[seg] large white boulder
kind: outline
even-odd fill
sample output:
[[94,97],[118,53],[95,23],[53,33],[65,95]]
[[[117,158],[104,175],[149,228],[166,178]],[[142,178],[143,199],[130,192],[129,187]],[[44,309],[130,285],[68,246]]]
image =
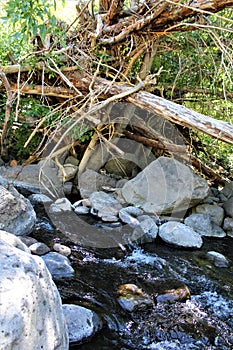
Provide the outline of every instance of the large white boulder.
[[57,289],[42,259],[25,252],[0,239],[0,331],[1,335],[0,340],[0,349],[9,350],[43,349],[50,350],[64,350],[68,349],[68,335],[65,320],[62,309],[61,300]]
[[197,175],[186,165],[172,158],[160,157],[152,162],[141,172],[134,178],[128,181],[122,188],[121,193],[125,201],[130,204],[141,207],[144,211],[149,213],[166,214],[176,211],[184,211],[198,203],[208,196],[209,192],[207,181]]

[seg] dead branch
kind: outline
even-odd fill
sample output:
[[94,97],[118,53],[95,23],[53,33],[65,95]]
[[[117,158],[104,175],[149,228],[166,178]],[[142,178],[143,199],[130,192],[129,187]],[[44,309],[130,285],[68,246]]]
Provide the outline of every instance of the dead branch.
[[[6,144],[6,140],[11,114],[13,99],[14,101],[15,96],[12,92],[10,84],[4,72],[2,67],[0,67],[0,78],[2,81],[6,91],[7,97],[6,106],[5,117],[2,130],[1,137],[1,155],[4,159],[6,157],[7,153]],[[18,68],[19,70],[19,65]]]

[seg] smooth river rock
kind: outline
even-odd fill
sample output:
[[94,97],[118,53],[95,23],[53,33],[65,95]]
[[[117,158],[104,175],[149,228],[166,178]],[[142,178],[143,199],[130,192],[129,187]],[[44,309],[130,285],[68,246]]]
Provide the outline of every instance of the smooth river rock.
[[203,242],[201,236],[190,227],[189,227],[184,224],[173,221],[171,221],[164,224],[159,227],[159,235],[161,239],[170,244],[186,248],[199,248],[202,246]]
[[41,257],[33,256],[5,242],[0,239],[0,263],[1,267],[0,272],[0,330],[1,334],[0,341],[0,349],[9,350],[43,349],[50,350],[68,350],[68,335],[65,320],[62,309],[61,300],[57,289]]
[[184,223],[190,227],[193,228],[194,231],[198,232],[201,236],[218,237],[224,237],[227,235],[226,234],[221,227],[212,222],[211,216],[206,214],[192,214],[184,220]]
[[121,190],[121,195],[127,203],[139,206],[146,212],[156,214],[166,214],[171,213],[174,211],[185,211],[189,208],[197,204],[209,195],[209,188],[206,180],[198,176],[187,166],[174,159],[165,157],[160,157],[151,163],[141,172],[137,176],[126,183]]
[[93,311],[84,307],[78,305],[68,304],[63,304],[63,311],[65,316],[68,329],[69,339],[70,344],[74,342],[77,343],[81,343],[85,341],[89,338],[93,336],[95,333],[101,329],[103,325],[101,320],[99,316]]

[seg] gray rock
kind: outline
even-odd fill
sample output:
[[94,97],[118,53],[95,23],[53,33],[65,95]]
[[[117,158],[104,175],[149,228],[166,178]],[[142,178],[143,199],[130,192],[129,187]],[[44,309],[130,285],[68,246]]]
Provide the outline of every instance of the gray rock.
[[90,210],[91,209],[85,206],[78,206],[76,207],[75,207],[74,211],[77,215],[88,214]]
[[226,236],[226,233],[217,225],[213,223],[212,222],[210,215],[204,214],[192,214],[184,220],[184,223],[189,226],[195,231],[201,235],[201,236],[218,237],[222,237]]
[[5,167],[0,167],[0,175],[5,178],[17,188],[21,190],[26,190],[32,193],[40,193],[39,175],[40,167],[38,164],[33,164],[25,166]]
[[67,257],[71,255],[71,249],[68,247],[59,243],[55,243],[53,247],[54,250],[60,254],[61,254]]
[[101,329],[103,325],[101,320],[99,316],[95,312],[91,310],[78,305],[64,304],[63,307],[63,311],[65,316],[68,329],[69,341],[71,343],[81,343],[85,341],[92,336]]
[[140,206],[145,212],[156,214],[164,214],[171,213],[174,211],[181,211],[186,210],[198,203],[208,196],[209,190],[206,180],[199,177],[187,166],[174,159],[163,157],[161,157],[151,163],[140,173],[133,179],[128,181],[121,190],[122,195],[126,202],[131,204]]
[[220,227],[217,225],[213,223],[212,224],[212,232],[211,237],[215,237],[222,238],[226,236],[226,232]]
[[227,217],[226,217],[224,221],[223,228],[227,235],[233,238],[233,218]]
[[4,242],[13,246],[14,247],[19,249],[30,254],[30,249],[26,246],[28,245],[24,244],[20,238],[8,232],[1,230],[0,231],[0,242]]
[[190,227],[187,226],[181,223],[171,221],[164,224],[159,227],[159,235],[165,242],[178,246],[188,248],[199,248],[202,246],[203,242],[201,236]]
[[128,159],[121,157],[111,158],[105,165],[104,168],[107,172],[107,173],[122,177],[127,177],[129,178],[136,175],[138,172],[138,166],[132,161]]
[[193,213],[202,214],[206,214],[210,216],[212,222],[219,226],[221,226],[223,221],[224,216],[224,212],[223,208],[217,205],[206,204],[202,204],[197,206],[192,210]]
[[50,250],[50,248],[45,244],[40,242],[36,242],[38,243],[35,243],[29,246],[29,248],[31,252],[32,253],[40,256],[45,254],[49,252]]
[[31,232],[36,221],[36,215],[34,210],[29,200],[23,197],[12,185],[8,185],[6,188],[0,185],[0,229],[7,231],[14,234],[18,236],[22,235],[26,235]]
[[19,236],[19,239],[28,247],[33,244],[38,242],[36,239],[29,236]]
[[139,222],[137,218],[136,217],[143,214],[143,211],[140,209],[136,207],[132,206],[127,206],[129,207],[122,208],[119,212],[119,217],[121,220],[123,222],[130,225],[131,227],[135,227],[135,226],[139,225]]
[[228,200],[231,197],[233,197],[233,181],[229,182],[231,183],[226,184],[221,192]]
[[101,174],[97,173],[96,171],[87,169],[87,170],[80,175],[78,179],[78,185],[81,197],[84,198],[89,198],[92,193],[97,191],[101,191],[102,190],[104,186],[112,187],[115,188],[116,186],[116,180],[111,177]]
[[137,241],[135,242],[142,244],[154,242],[157,236],[158,232],[158,227],[155,222],[152,218],[146,215],[141,216],[143,217],[138,217],[139,223],[134,229],[131,238],[133,242]]
[[0,167],[0,174],[3,178],[8,179],[11,184],[21,191],[25,190],[30,192],[34,194],[43,192],[45,194],[51,194],[56,197],[60,197],[67,193],[65,187],[58,177],[58,168],[52,160],[48,161],[44,160],[36,164],[31,164],[26,166],[4,167]]
[[52,213],[60,213],[68,211],[72,211],[72,205],[70,201],[66,198],[58,198],[54,203],[50,205],[49,212]]
[[218,267],[227,267],[229,266],[229,262],[227,258],[222,254],[214,251],[210,251],[208,252],[207,253],[207,258],[211,261],[213,261],[215,266]]
[[91,203],[92,209],[97,212],[99,217],[113,216],[117,216],[122,206],[118,200],[113,197],[113,196],[102,191],[98,191],[100,192],[95,192],[91,194],[90,198],[89,198]]
[[184,222],[185,224],[191,227],[198,233],[203,236],[211,236],[212,234],[212,225],[211,218],[209,215],[205,214],[193,214],[189,216],[184,220]]
[[40,204],[44,204],[51,203],[54,201],[49,197],[47,195],[41,194],[37,193],[39,194],[33,194],[28,197],[28,198],[30,201],[32,205]]
[[114,215],[106,215],[105,214],[101,215],[101,217],[102,221],[107,222],[116,222],[118,221],[118,217]]
[[80,161],[76,158],[73,156],[68,156],[65,161],[65,164],[70,164],[76,166],[78,166]]
[[68,258],[58,253],[54,252],[49,252],[48,254],[41,256],[44,261],[53,278],[55,279],[73,277],[74,275],[74,270],[72,267]]
[[69,346],[68,341],[68,335],[64,316],[62,310],[61,300],[57,289],[42,259],[37,256],[33,256],[0,240],[0,263],[1,267],[0,272],[0,298],[1,304],[0,321],[1,327],[0,348],[9,350],[18,349],[25,349],[68,350]]
[[233,218],[233,196],[229,198],[223,205],[223,207],[228,217],[229,216]]

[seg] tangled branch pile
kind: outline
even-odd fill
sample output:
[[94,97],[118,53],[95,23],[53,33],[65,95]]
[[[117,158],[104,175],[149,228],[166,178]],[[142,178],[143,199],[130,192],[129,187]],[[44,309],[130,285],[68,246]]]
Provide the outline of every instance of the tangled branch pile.
[[[208,19],[210,15],[233,5],[233,1],[227,0],[161,1],[157,0],[143,1],[132,1],[128,7],[123,0],[100,0],[97,13],[94,13],[94,4],[80,2],[77,8],[77,17],[71,25],[60,23],[62,37],[65,38],[65,46],[60,37],[54,36],[51,32],[42,39],[39,33],[33,38],[33,51],[18,64],[0,68],[0,77],[2,81],[1,92],[5,89],[7,98],[5,116],[1,137],[1,156],[7,159],[8,135],[12,113],[17,120],[17,103],[15,114],[12,103],[27,95],[39,95],[50,108],[50,112],[38,119],[25,145],[29,144],[35,135],[42,132],[43,136],[38,147],[24,164],[41,159],[47,140],[56,142],[51,151],[51,157],[57,157],[62,151],[58,151],[62,141],[67,140],[67,147],[79,152],[83,167],[87,162],[89,149],[98,141],[121,153],[112,137],[132,139],[149,147],[155,155],[166,154],[189,162],[211,180],[222,183],[232,176],[228,170],[218,167],[214,169],[200,160],[196,151],[197,146],[191,136],[192,130],[197,130],[213,138],[233,145],[233,126],[228,122],[211,118],[165,98],[164,90],[159,84],[160,77],[164,69],[162,65],[154,69],[153,64],[158,52],[169,50],[168,44],[162,39],[169,37],[172,33],[194,31],[199,29],[208,30],[212,28],[217,42],[219,38],[216,32],[219,28]],[[176,125],[177,134],[182,133],[182,142],[168,132],[170,124]],[[227,47],[222,42],[218,43],[225,56],[229,54]],[[232,33],[232,20],[225,19],[230,27],[226,30]],[[223,91],[223,96],[232,98],[231,91]],[[127,103],[120,110],[115,106],[119,103]],[[199,94],[207,94],[210,92],[200,89]],[[174,92],[176,88],[175,83],[169,88]],[[85,141],[90,138],[92,134],[89,146]],[[25,64],[30,57],[32,62]],[[232,70],[233,61],[229,58]],[[216,14],[215,16],[221,20],[221,16]],[[184,86],[182,94],[186,94]]]

